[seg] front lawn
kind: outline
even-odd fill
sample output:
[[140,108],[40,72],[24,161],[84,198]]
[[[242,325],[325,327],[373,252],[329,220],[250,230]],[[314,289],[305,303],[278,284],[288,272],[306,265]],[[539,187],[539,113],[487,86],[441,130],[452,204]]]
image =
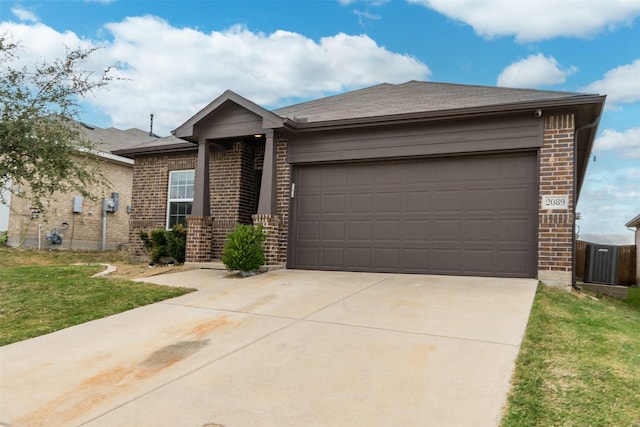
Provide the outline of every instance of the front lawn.
[[69,265],[70,261],[75,260],[103,262],[114,254],[60,252],[56,254],[13,250],[2,247],[0,254],[0,346],[29,338],[45,334],[71,326],[184,294],[191,289],[167,287],[112,278],[91,278],[92,275],[104,269],[102,266],[81,266]]
[[628,301],[620,301],[605,297],[593,297],[588,294],[577,295],[546,287],[540,286],[534,303],[525,338],[518,358],[507,409],[502,421],[503,426],[640,426],[640,293],[640,289],[631,287]]

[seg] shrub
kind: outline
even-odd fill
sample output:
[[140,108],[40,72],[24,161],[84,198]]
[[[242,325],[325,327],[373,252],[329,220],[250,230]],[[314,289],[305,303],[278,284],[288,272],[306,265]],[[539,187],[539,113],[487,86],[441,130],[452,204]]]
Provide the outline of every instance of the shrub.
[[164,257],[171,257],[178,263],[184,263],[186,256],[186,230],[182,224],[177,224],[170,230],[165,230],[161,228],[154,229],[149,233],[143,230],[139,231],[139,236],[143,242],[145,248],[149,254],[153,262],[158,262]]
[[238,224],[234,230],[228,234],[226,243],[223,250],[222,261],[228,270],[237,270],[241,272],[251,272],[257,269],[265,263],[264,249],[263,244],[266,238],[266,236],[261,225],[257,226]]

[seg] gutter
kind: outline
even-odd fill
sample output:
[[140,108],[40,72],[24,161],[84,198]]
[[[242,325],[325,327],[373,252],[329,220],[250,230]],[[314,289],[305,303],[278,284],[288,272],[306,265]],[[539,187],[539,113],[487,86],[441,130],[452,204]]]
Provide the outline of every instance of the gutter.
[[[572,275],[571,284],[572,288],[579,292],[583,288],[577,284],[576,277],[576,219],[577,195],[577,155],[578,151],[577,148],[579,131],[598,127],[601,118],[601,114],[599,114],[593,122],[584,125],[577,128],[574,133],[573,146],[573,205],[572,210],[573,210],[572,233]],[[585,175],[586,173],[586,165],[585,167]],[[587,164],[588,162],[588,156],[587,158]]]

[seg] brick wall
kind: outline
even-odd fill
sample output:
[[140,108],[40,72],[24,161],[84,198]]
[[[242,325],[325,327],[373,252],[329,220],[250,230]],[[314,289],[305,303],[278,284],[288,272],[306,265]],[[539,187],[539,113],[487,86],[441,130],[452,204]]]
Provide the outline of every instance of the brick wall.
[[291,167],[287,160],[287,153],[288,141],[283,138],[278,138],[277,143],[277,200],[277,210],[279,218],[278,256],[278,263],[286,264],[287,254],[288,225],[289,217],[289,208],[291,189]]
[[182,170],[195,169],[197,152],[194,148],[194,151],[141,157],[136,158],[133,170],[133,182],[132,211],[129,232],[129,250],[131,259],[146,259],[147,255],[138,234],[140,230],[150,231],[155,228],[166,228],[167,202],[167,196],[169,172],[173,170]]
[[[83,199],[81,213],[73,213],[73,197],[80,194],[74,192],[64,193],[55,193],[48,201],[48,213],[32,220],[29,201],[15,196],[11,197],[11,209],[9,219],[9,246],[19,246],[24,237],[23,248],[38,248],[38,228],[41,227],[40,247],[48,250],[49,244],[44,235],[54,227],[63,228],[63,223],[67,224],[66,229],[61,231],[63,238],[62,244],[53,246],[53,248],[87,250],[100,250],[102,246],[102,198],[111,197],[112,192],[119,192],[119,208],[117,212],[107,214],[106,249],[117,249],[122,247],[128,242],[129,226],[129,216],[126,207],[131,204],[132,190],[132,165],[104,159],[99,167],[110,181],[109,185],[97,186],[90,190],[97,200]],[[22,190],[28,194],[29,188],[25,186]]]
[[227,234],[234,229],[237,223],[250,224],[252,215],[255,211],[257,203],[256,173],[255,169],[256,161],[256,150],[254,145],[239,141],[234,143],[231,150],[213,153],[211,157],[210,171],[211,211],[213,217],[212,244],[211,251],[213,259],[220,259]]
[[[573,186],[573,150],[575,125],[573,114],[557,114],[544,118],[544,128],[543,145],[540,150],[539,197],[538,248],[538,278],[549,285],[563,287],[570,286],[572,277],[573,243],[573,207],[574,201]],[[542,198],[546,195],[568,195],[569,205],[566,210],[546,210],[542,205]]]

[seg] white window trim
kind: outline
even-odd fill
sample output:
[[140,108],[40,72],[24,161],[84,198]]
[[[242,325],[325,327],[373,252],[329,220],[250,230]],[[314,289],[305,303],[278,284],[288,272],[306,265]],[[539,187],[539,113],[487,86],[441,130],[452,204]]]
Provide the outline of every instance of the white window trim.
[[170,207],[172,202],[193,202],[193,198],[177,199],[179,198],[170,198],[171,190],[172,174],[182,172],[194,172],[195,176],[195,169],[183,169],[179,170],[173,170],[169,171],[167,190],[166,218],[165,219],[165,229],[170,230],[169,226],[170,220]]

